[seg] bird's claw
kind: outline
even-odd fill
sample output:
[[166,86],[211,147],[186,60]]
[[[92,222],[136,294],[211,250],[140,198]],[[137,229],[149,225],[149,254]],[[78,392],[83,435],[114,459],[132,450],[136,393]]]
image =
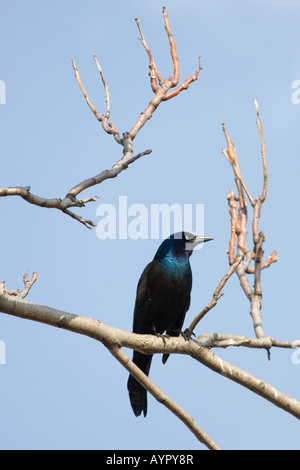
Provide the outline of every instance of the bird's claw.
[[155,329],[154,332],[155,336],[160,337],[162,340],[164,344],[165,346],[166,344],[166,339],[168,339],[171,337],[167,334],[162,334],[158,332]]
[[181,332],[181,335],[187,340],[189,340],[193,334],[194,337],[195,336],[196,336],[194,332],[188,328],[186,328],[184,332]]
[[191,336],[191,335],[195,336],[197,335],[193,332],[195,331],[193,331],[188,328],[186,328],[184,332],[186,333],[184,334]]

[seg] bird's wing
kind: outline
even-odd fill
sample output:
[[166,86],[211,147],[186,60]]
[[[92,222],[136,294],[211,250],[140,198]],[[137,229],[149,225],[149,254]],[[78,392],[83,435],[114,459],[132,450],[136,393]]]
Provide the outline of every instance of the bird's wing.
[[152,262],[150,262],[145,268],[142,274],[138,283],[134,313],[133,326],[133,332],[138,333],[143,333],[143,327],[145,323],[147,312],[147,303],[148,299],[147,286],[148,277]]
[[186,313],[189,309],[190,305],[190,294],[189,294],[186,300],[186,302],[182,310],[182,314],[181,315],[179,320],[178,318],[178,321],[176,325],[174,325],[174,328],[180,331],[182,330],[182,327],[185,319]]
[[[189,294],[183,307],[181,315],[180,315],[174,323],[171,328],[166,331],[166,334],[170,336],[179,336],[182,332],[182,328],[186,314],[189,308],[190,304],[190,294]],[[164,353],[162,357],[162,361],[164,365],[165,364],[169,356],[169,354]]]

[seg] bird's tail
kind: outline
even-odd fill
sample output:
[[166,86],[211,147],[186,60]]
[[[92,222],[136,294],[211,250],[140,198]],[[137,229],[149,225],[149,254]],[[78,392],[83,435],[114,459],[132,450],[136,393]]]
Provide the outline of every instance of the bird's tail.
[[[130,374],[128,381],[127,388],[128,388],[131,405],[135,415],[138,416],[143,412],[145,417],[147,413],[147,392],[145,388]],[[134,351],[133,356],[133,361],[148,377],[152,359],[152,355],[145,355],[139,352]]]

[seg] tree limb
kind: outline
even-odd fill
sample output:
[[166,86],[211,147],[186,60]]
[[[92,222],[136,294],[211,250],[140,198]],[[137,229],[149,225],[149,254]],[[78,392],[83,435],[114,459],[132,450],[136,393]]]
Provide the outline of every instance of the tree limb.
[[[165,25],[169,40],[174,69],[174,76],[163,81],[153,61],[152,56],[144,37],[137,19],[136,20],[141,36],[141,41],[148,55],[150,62],[149,66],[150,70],[151,86],[155,94],[154,98],[150,102],[145,110],[143,110],[135,123],[131,128],[129,132],[124,132],[121,137],[118,129],[114,126],[113,122],[108,122],[110,117],[110,101],[109,90],[104,78],[103,72],[96,56],[93,56],[104,88],[106,100],[106,112],[101,115],[99,114],[89,98],[81,79],[74,60],[72,60],[72,65],[76,79],[86,102],[96,118],[102,125],[103,130],[108,134],[112,135],[118,144],[123,147],[123,157],[109,170],[105,170],[95,176],[89,178],[76,185],[69,190],[63,199],[59,198],[48,199],[35,195],[30,192],[31,186],[21,187],[0,188],[0,197],[9,196],[20,196],[26,201],[37,206],[57,209],[83,224],[87,228],[91,229],[97,225],[93,222],[71,212],[69,208],[80,207],[84,207],[86,203],[97,200],[98,196],[77,200],[76,197],[80,192],[90,187],[100,184],[104,180],[115,177],[129,165],[142,156],[151,153],[151,150],[146,150],[133,157],[133,141],[137,134],[151,117],[162,101],[165,101],[178,95],[182,90],[186,90],[193,81],[197,80],[201,67],[199,58],[199,67],[195,74],[188,79],[171,93],[167,94],[169,90],[177,85],[179,74],[179,63],[174,41],[165,7],[163,7],[163,13]],[[159,87],[156,78],[158,78]]]
[[64,213],[77,220],[88,228],[91,229],[97,225],[92,220],[85,219],[69,210],[69,208],[78,207],[83,207],[86,203],[97,200],[98,196],[77,200],[76,196],[83,191],[88,188],[101,183],[108,179],[115,178],[131,164],[144,155],[149,155],[153,150],[146,150],[133,157],[124,160],[122,159],[115,163],[110,170],[105,170],[98,174],[79,183],[68,191],[64,199],[57,198],[49,199],[40,197],[35,195],[30,192],[31,186],[21,187],[0,188],[0,197],[11,196],[19,196],[31,204],[33,204],[45,208],[52,208],[60,210]]
[[[241,175],[236,149],[234,144],[228,134],[225,126],[223,123],[223,130],[227,144],[227,150],[222,149],[222,152],[232,167],[238,194],[236,197],[233,191],[229,191],[227,196],[231,221],[231,234],[228,253],[229,264],[233,265],[239,256],[246,258],[244,262],[239,264],[235,270],[239,278],[241,287],[249,300],[251,305],[250,313],[252,318],[254,330],[257,338],[262,338],[266,336],[262,324],[262,318],[260,313],[262,305],[261,271],[273,263],[277,261],[277,255],[275,251],[263,262],[263,244],[265,240],[265,236],[263,232],[259,232],[259,223],[262,205],[266,198],[267,188],[267,167],[265,146],[257,100],[255,100],[255,105],[257,117],[257,122],[261,143],[261,150],[263,167],[264,179],[262,194],[255,199],[252,197]],[[247,197],[253,209],[252,232],[252,238],[254,246],[252,252],[249,251],[246,240],[248,235],[247,226],[248,213],[247,204]],[[254,274],[254,286],[252,290],[246,274]],[[254,263],[254,267],[249,266],[252,260]],[[234,251],[237,240],[236,255]],[[235,200],[239,204],[236,208]]]
[[[122,346],[133,348],[147,337],[146,341],[151,344],[153,340],[157,340],[156,336],[148,335],[138,335],[105,325],[99,321],[89,318],[76,315],[46,306],[37,304],[22,300],[21,295],[17,295],[19,291],[6,291],[4,281],[0,285],[0,311],[18,317],[43,323],[87,336],[101,342],[120,363],[161,403],[166,407],[186,425],[191,430],[198,440],[212,450],[218,450],[219,448],[215,442],[198,426],[192,417],[154,384],[128,357],[121,349]],[[34,273],[34,279],[36,279],[36,273]]]
[[[205,439],[205,435],[189,416],[161,392],[157,388],[132,362],[128,357],[118,352],[120,348],[125,347],[139,351],[145,354],[166,353],[172,353],[189,355],[211,369],[250,390],[283,409],[300,420],[300,402],[285,394],[258,378],[218,357],[207,348],[199,346],[197,341],[191,340],[187,341],[183,338],[171,337],[166,341],[153,335],[145,335],[130,333],[117,328],[108,326],[97,320],[73,314],[46,306],[26,301],[17,296],[16,291],[6,291],[4,281],[0,285],[0,311],[18,317],[43,323],[87,336],[101,342],[156,399],[166,406],[187,425],[202,443]],[[227,335],[205,334],[197,339],[207,338],[212,340],[211,347],[215,347],[215,343],[220,342],[218,347],[239,346],[266,348],[276,346],[276,342],[270,339],[258,340],[253,340],[243,337],[234,337],[230,339]],[[299,346],[300,340],[282,345],[278,347],[288,347],[293,348]],[[266,341],[274,342],[270,345]],[[212,446],[214,441],[209,440]]]

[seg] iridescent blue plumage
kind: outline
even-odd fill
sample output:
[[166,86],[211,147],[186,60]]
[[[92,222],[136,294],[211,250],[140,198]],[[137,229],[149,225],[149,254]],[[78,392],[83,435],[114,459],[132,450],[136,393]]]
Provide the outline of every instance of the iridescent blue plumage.
[[191,275],[191,270],[189,260],[188,258],[179,258],[174,256],[172,252],[163,259],[159,261],[159,266],[165,273],[169,277],[174,277],[175,275],[183,279],[185,279]]
[[[190,295],[192,284],[192,274],[189,259],[195,246],[212,239],[205,237],[198,237],[187,232],[181,232],[172,235],[161,244],[156,253],[152,262],[148,264],[142,274],[138,284],[134,314],[133,332],[141,334],[161,334],[165,332],[171,336],[178,336],[181,331],[185,316],[190,304]],[[146,391],[130,374],[128,382],[128,387],[131,404],[135,415],[139,416],[142,412],[147,415],[147,396]],[[147,355],[134,351],[133,356],[133,362],[148,376],[153,355]],[[163,354],[163,364],[167,361],[169,354]]]

